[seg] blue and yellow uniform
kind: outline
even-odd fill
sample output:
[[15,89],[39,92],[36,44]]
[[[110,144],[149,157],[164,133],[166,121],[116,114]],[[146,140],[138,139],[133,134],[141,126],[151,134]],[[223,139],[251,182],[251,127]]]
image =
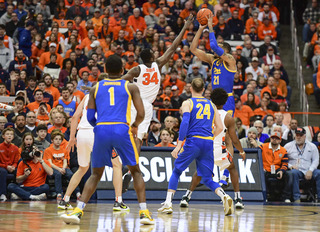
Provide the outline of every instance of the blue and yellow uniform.
[[189,166],[191,162],[195,159],[196,161],[198,176],[208,177],[212,177],[214,164],[213,153],[213,130],[212,130],[215,117],[215,109],[211,101],[203,97],[199,98],[194,98],[194,97],[187,100],[191,102],[191,109],[190,114],[189,125],[186,137],[186,141],[177,158],[174,164],[175,169],[177,169],[182,172]]
[[131,118],[131,95],[128,89],[128,83],[130,82],[120,79],[106,79],[97,83],[95,94],[95,100],[97,115],[97,123],[94,129],[94,144],[92,154],[92,167],[95,168],[103,167],[106,165],[112,167],[111,159],[112,155],[112,150],[114,147],[122,160],[123,164],[133,166],[138,164],[138,154],[132,134],[130,130]]
[[222,88],[227,92],[229,97],[227,101],[223,107],[223,109],[229,113],[234,117],[235,105],[233,94],[233,86],[234,76],[236,72],[229,69],[227,67],[224,61],[220,58],[213,60],[211,72],[211,77],[212,89],[221,88]]

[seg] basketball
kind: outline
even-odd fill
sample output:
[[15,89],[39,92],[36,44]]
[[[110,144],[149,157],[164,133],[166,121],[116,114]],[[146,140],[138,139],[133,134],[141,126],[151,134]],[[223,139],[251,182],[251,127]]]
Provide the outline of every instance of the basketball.
[[199,11],[198,11],[197,15],[197,19],[200,24],[202,25],[206,25],[208,22],[207,18],[211,13],[212,15],[212,10],[211,12],[208,8],[204,8],[202,9]]

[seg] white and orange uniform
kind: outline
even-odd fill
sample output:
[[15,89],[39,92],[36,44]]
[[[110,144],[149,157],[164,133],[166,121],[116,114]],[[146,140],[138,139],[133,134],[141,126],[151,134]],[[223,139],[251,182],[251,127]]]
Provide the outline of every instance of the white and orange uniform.
[[229,166],[232,162],[232,156],[228,150],[227,150],[225,142],[225,137],[227,130],[227,129],[224,123],[225,117],[227,115],[227,111],[223,110],[224,109],[219,109],[218,111],[221,119],[223,123],[223,129],[214,139],[214,161],[215,165],[219,166],[220,170],[223,170],[229,167]]
[[[139,64],[140,70],[140,75],[132,81],[138,86],[143,103],[145,112],[145,116],[144,119],[138,128],[138,133],[137,137],[141,140],[148,131],[149,126],[153,115],[153,106],[152,104],[156,97],[160,88],[160,79],[161,77],[160,73],[159,68],[156,62],[153,62],[151,68],[148,67],[143,64]],[[132,103],[131,112],[131,118],[133,123],[136,116],[136,110]]]
[[94,135],[93,128],[87,119],[87,108],[89,97],[89,95],[86,95],[83,100],[84,102],[85,100],[83,107],[82,116],[77,128],[78,129],[77,136],[77,148],[78,162],[79,166],[85,167],[89,165],[90,163],[90,155],[92,151],[93,147],[94,139]]

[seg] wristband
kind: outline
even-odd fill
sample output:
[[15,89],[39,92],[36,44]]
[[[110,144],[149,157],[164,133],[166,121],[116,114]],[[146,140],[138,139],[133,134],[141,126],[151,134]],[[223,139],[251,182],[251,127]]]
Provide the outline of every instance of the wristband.
[[244,155],[245,153],[245,151],[241,152],[240,151],[239,155]]

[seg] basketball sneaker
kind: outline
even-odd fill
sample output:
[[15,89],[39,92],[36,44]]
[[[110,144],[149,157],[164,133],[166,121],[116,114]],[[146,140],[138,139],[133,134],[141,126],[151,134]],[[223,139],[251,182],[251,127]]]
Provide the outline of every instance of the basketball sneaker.
[[235,208],[238,209],[244,209],[244,205],[241,198],[239,198],[235,199],[235,203],[234,201],[235,205]]
[[130,211],[130,209],[127,205],[122,202],[120,203],[116,201],[115,202],[113,207],[113,211]]
[[70,209],[71,211],[73,208],[71,204],[69,203],[71,202],[67,202],[63,200],[61,200],[58,204],[58,209],[66,210]]
[[154,219],[151,216],[148,209],[144,210],[140,210],[139,212],[140,218],[140,223],[146,225],[154,225],[155,223]]
[[225,195],[223,198],[223,200],[224,212],[226,216],[233,214],[234,210],[234,205],[233,200],[229,195]]
[[11,195],[10,199],[13,200],[21,200],[21,198],[14,193],[11,193]]
[[219,182],[219,184],[222,188],[224,190],[229,187],[229,179],[227,176],[226,180],[221,179]]
[[186,208],[187,206],[188,208],[189,203],[188,202],[190,201],[190,197],[189,199],[188,197],[184,195],[182,198],[182,200],[180,202],[180,207]]
[[59,195],[58,193],[56,199],[58,203],[62,200],[62,194],[59,193]]
[[169,203],[164,202],[162,205],[162,207],[158,209],[158,212],[169,214],[171,214],[173,211],[172,207],[172,203],[171,202]]
[[83,215],[83,211],[77,207],[69,214],[64,214],[59,217],[67,224],[79,224],[80,222],[80,220]]

